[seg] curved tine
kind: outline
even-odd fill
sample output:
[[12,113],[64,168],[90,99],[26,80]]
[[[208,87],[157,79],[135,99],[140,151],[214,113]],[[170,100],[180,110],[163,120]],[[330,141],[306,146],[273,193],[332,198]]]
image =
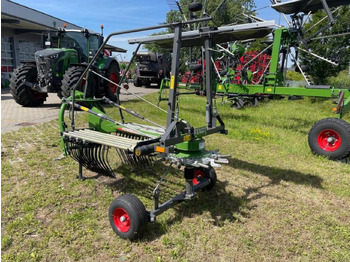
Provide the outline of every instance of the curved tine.
[[126,162],[126,164],[130,165],[131,164],[130,159],[127,152],[124,150],[123,149],[124,158]]
[[133,159],[132,156],[131,156],[127,153],[126,152],[128,160],[128,161],[130,165],[134,166],[135,164]]
[[104,155],[103,159],[104,163],[108,170],[108,176],[113,177],[111,178],[115,178],[115,175],[111,166],[109,162],[109,157],[110,147],[106,146],[104,146],[103,149]]
[[93,156],[93,152],[95,145],[96,144],[91,144],[85,147],[84,148],[84,155],[83,153],[84,159],[84,166],[88,169],[95,172],[96,170],[95,160],[94,160]]
[[117,148],[115,149],[117,154],[119,158],[123,165],[124,163],[125,165],[124,160],[121,154],[120,149]]
[[96,147],[95,152],[95,156],[94,156],[97,163],[99,170],[100,168],[101,173],[105,174],[107,170],[106,169],[104,165],[103,166],[102,156],[103,158],[102,153],[103,153],[102,150],[102,145],[98,145],[100,146]]
[[136,158],[135,160],[135,155],[128,154],[128,155],[130,159],[131,164],[134,166],[138,166],[137,163]]
[[96,155],[95,153],[99,145],[95,144],[93,144],[88,152],[89,156],[88,157],[90,161],[89,160],[88,166],[89,164],[89,169],[96,172],[97,171],[98,173],[100,169],[98,161],[95,156]]
[[99,145],[95,147],[94,150],[94,154],[93,158],[95,162],[98,169],[99,169],[100,173],[104,173],[100,171],[104,170],[103,169],[102,165],[101,167],[100,157],[101,145]]
[[82,155],[83,161],[83,165],[88,169],[92,169],[88,167],[90,167],[91,160],[89,156],[89,154],[91,150],[91,148],[93,145],[86,144],[83,146]]
[[125,154],[125,151],[121,149],[119,149],[120,154],[123,162],[124,164],[128,164],[127,158]]
[[102,164],[106,171],[106,173],[108,176],[115,177],[111,174],[113,174],[113,172],[108,160],[108,155],[109,147],[107,146],[102,146],[101,149],[100,159]]
[[77,147],[79,146],[75,143],[74,142],[70,142],[72,146],[71,147],[71,156],[75,161],[79,162],[78,149]]

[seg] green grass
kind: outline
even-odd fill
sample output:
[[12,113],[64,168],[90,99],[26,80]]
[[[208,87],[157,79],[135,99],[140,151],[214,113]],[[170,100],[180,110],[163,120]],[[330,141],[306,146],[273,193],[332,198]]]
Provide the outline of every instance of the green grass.
[[[115,163],[116,179],[100,177],[80,181],[75,179],[78,169],[78,164],[69,158],[54,161],[60,154],[58,124],[54,121],[8,133],[2,135],[2,232],[1,244],[3,261],[70,261],[74,260],[95,261],[296,261],[350,261],[350,165],[332,161],[312,155],[307,144],[307,134],[314,122],[326,117],[332,117],[330,101],[313,102],[309,99],[298,101],[271,101],[254,108],[235,110],[217,100],[217,106],[229,132],[228,136],[214,135],[206,137],[207,149],[219,149],[224,154],[231,154],[230,163],[217,170],[218,182],[211,192],[200,192],[194,200],[178,205],[159,216],[156,223],[150,224],[142,238],[134,242],[123,240],[116,236],[109,225],[107,209],[114,198],[124,193],[131,193],[140,198],[148,210],[153,207],[152,190],[165,167],[162,163],[146,169],[138,170]],[[205,97],[183,96],[180,100],[180,117],[186,119],[195,127],[203,126],[205,119]],[[173,170],[162,190],[161,200],[166,200],[183,190],[184,184],[182,170]],[[143,102],[131,101],[124,105],[154,120],[164,124],[166,116]],[[118,119],[116,110],[108,107],[107,112]],[[79,123],[86,121],[86,116],[79,114]],[[85,176],[94,177],[94,173],[84,170]],[[152,94],[146,98],[155,101],[156,95]],[[166,101],[161,106],[166,108]]]

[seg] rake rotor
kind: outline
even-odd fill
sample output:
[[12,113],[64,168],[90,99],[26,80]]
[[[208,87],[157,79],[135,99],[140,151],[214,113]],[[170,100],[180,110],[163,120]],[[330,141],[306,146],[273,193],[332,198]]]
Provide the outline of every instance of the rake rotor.
[[109,163],[108,159],[108,155],[110,147],[104,145],[76,140],[72,139],[68,139],[66,142],[67,148],[67,152],[72,158],[78,162],[87,169],[100,174],[115,178],[114,173]]

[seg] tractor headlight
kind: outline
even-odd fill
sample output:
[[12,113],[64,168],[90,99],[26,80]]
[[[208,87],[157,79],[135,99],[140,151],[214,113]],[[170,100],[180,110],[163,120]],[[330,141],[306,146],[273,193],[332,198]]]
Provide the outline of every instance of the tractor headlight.
[[52,59],[57,59],[58,58],[58,54],[53,54],[55,55],[50,55],[49,58]]

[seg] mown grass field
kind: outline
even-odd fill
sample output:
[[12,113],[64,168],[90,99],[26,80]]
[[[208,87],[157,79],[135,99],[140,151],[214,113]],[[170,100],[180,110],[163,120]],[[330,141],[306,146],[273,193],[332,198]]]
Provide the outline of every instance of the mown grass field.
[[[94,173],[84,170],[84,174],[92,178],[84,181],[77,180],[78,164],[69,158],[54,161],[60,154],[58,124],[54,121],[2,135],[2,169],[1,198],[2,219],[1,244],[3,261],[72,261],[76,260],[91,261],[350,261],[350,165],[332,161],[312,155],[307,144],[307,134],[314,122],[326,117],[332,117],[331,101],[313,102],[309,99],[297,101],[270,101],[255,107],[237,111],[218,100],[217,106],[229,132],[228,136],[216,135],[206,137],[207,148],[218,149],[224,154],[231,154],[230,163],[217,170],[218,182],[211,192],[199,192],[195,199],[181,204],[159,216],[156,223],[150,224],[142,238],[133,242],[120,239],[111,229],[108,219],[108,208],[114,198],[124,193],[131,193],[140,198],[148,209],[153,208],[152,191],[159,177],[165,169],[165,165],[158,164],[147,169],[137,169],[115,163],[116,179],[96,177]],[[196,127],[204,125],[205,115],[205,97],[183,96],[180,100],[180,116]],[[184,181],[182,171],[173,170],[162,190],[162,199],[166,200],[184,189]],[[165,123],[165,115],[138,100],[123,104],[155,121]],[[116,110],[108,107],[107,111],[118,120]],[[83,123],[87,116],[79,114],[79,121]],[[155,101],[156,95],[152,94],[146,98]],[[350,117],[346,115],[345,120],[350,121]]]

